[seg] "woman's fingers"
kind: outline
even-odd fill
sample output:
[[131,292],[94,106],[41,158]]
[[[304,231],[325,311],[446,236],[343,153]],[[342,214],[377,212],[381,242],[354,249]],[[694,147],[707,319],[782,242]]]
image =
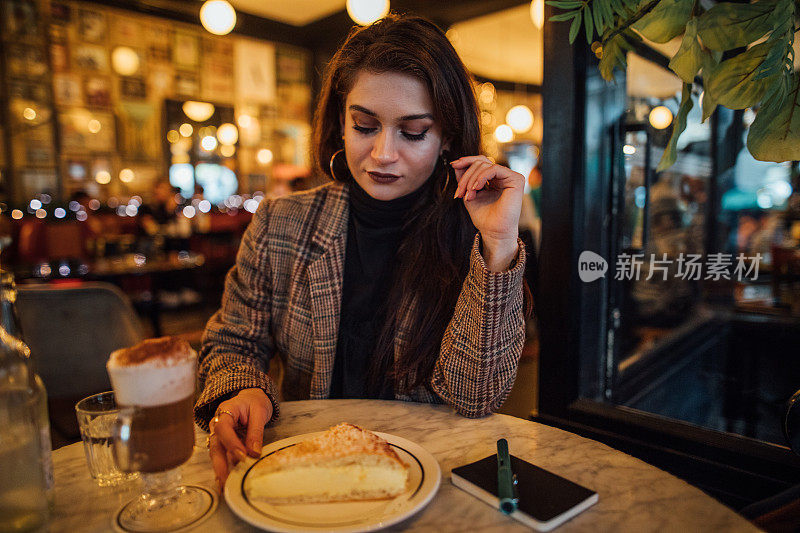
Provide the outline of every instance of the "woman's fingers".
[[459,184],[456,191],[455,197],[462,197],[466,200],[465,194],[468,192],[471,181],[474,175],[482,169],[492,165],[490,163],[483,160],[477,160],[465,171],[459,180]]
[[474,156],[465,156],[451,162],[451,164],[455,169],[461,168],[465,168],[477,161],[484,161],[488,163],[492,163],[486,156],[482,155],[476,155]]
[[228,464],[225,451],[220,444],[216,434],[211,434],[209,438],[209,449],[210,457],[218,486],[221,491],[228,476]]
[[243,460],[247,455],[246,448],[239,438],[235,430],[232,416],[223,415],[217,417],[218,421],[214,427],[214,432],[220,444],[226,451],[230,452],[232,456],[235,460],[234,464],[239,461]]
[[254,457],[259,457],[261,453],[261,448],[262,444],[264,427],[267,421],[267,409],[261,405],[254,403],[250,405],[246,438],[246,444],[248,453]]

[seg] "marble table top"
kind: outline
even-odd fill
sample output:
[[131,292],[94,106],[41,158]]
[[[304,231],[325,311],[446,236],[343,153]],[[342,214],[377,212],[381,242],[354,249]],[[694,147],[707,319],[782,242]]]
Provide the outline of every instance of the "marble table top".
[[[556,529],[560,531],[664,532],[669,531],[758,531],[751,523],[698,489],[675,477],[646,463],[597,442],[548,426],[510,416],[495,414],[479,419],[468,419],[457,415],[449,406],[373,400],[314,400],[282,403],[280,421],[265,430],[265,443],[299,434],[324,430],[343,421],[406,438],[426,448],[440,463],[443,479],[438,493],[425,509],[388,531],[492,531],[501,532],[527,530],[524,526],[454,486],[450,481],[450,469],[494,454],[498,437],[505,437],[514,455],[598,492],[600,502]],[[119,487],[100,488],[90,479],[81,442],[57,449],[53,454],[55,477],[55,509],[49,526],[52,532],[110,532],[115,511],[138,493],[139,482],[133,481]],[[194,456],[182,468],[185,482],[214,488],[214,477],[204,443],[206,434],[198,429]],[[222,497],[214,516],[196,527],[195,531],[251,532],[257,530],[233,515]]]

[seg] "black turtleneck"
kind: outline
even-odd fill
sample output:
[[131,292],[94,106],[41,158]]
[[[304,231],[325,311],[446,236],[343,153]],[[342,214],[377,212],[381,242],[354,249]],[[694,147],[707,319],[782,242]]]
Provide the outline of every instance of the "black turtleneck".
[[329,398],[360,398],[375,397],[383,399],[394,399],[393,384],[387,383],[378,395],[369,395],[367,381],[370,366],[379,335],[386,317],[385,303],[393,280],[396,255],[402,236],[402,227],[413,206],[422,195],[431,180],[412,193],[399,198],[387,201],[378,200],[370,196],[354,179],[349,182],[350,204],[339,331]]

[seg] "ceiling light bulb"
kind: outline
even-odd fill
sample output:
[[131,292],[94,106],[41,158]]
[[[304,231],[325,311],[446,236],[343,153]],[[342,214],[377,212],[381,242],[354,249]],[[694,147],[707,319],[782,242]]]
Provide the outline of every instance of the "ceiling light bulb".
[[259,163],[263,165],[267,165],[271,162],[273,158],[273,154],[271,150],[265,148],[258,151],[256,156]]
[[218,129],[216,134],[218,139],[221,144],[226,145],[234,145],[238,140],[238,130],[234,124],[229,123],[225,123],[220,125]]
[[215,108],[213,104],[204,102],[192,101],[187,101],[182,105],[182,109],[186,116],[192,120],[198,122],[202,122],[210,118],[215,113]]
[[120,181],[125,183],[129,183],[133,181],[135,177],[135,173],[129,168],[125,168],[120,171],[119,176]]
[[657,129],[665,129],[672,123],[673,115],[671,111],[665,106],[657,106],[651,110],[649,117],[649,121],[652,126]]
[[388,14],[390,6],[389,0],[347,0],[346,5],[346,10],[353,21],[360,25],[365,26],[370,24],[382,18]]
[[207,0],[200,9],[200,20],[204,28],[211,33],[217,35],[225,35],[231,32],[235,26],[237,18],[235,9],[227,0]]
[[111,57],[112,67],[114,71],[123,76],[130,76],[134,74],[139,70],[140,62],[139,55],[131,47],[121,46],[114,49]]
[[202,138],[201,143],[202,148],[207,151],[213,151],[217,146],[217,139],[214,137],[209,135]]
[[506,116],[506,121],[507,123],[515,133],[524,133],[530,130],[534,122],[534,117],[532,111],[526,105],[516,105],[509,110]]
[[497,141],[503,143],[509,142],[513,140],[513,131],[510,126],[506,124],[502,124],[495,129],[494,135]]

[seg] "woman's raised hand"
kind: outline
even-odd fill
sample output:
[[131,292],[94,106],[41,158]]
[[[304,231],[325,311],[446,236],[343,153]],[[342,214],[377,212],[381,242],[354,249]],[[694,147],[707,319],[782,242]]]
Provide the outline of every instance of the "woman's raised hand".
[[[210,433],[208,443],[210,457],[218,485],[221,490],[232,467],[247,456],[260,457],[264,426],[271,419],[273,411],[272,403],[263,390],[258,388],[243,389],[234,398],[221,402],[209,425]],[[239,436],[244,433],[244,444]]]
[[497,271],[505,270],[516,255],[517,249],[518,228],[525,180],[524,176],[504,166],[492,163],[485,155],[461,157],[451,163],[455,171],[458,184],[454,198],[462,198],[473,223],[480,233],[483,245],[482,254],[490,270]]

